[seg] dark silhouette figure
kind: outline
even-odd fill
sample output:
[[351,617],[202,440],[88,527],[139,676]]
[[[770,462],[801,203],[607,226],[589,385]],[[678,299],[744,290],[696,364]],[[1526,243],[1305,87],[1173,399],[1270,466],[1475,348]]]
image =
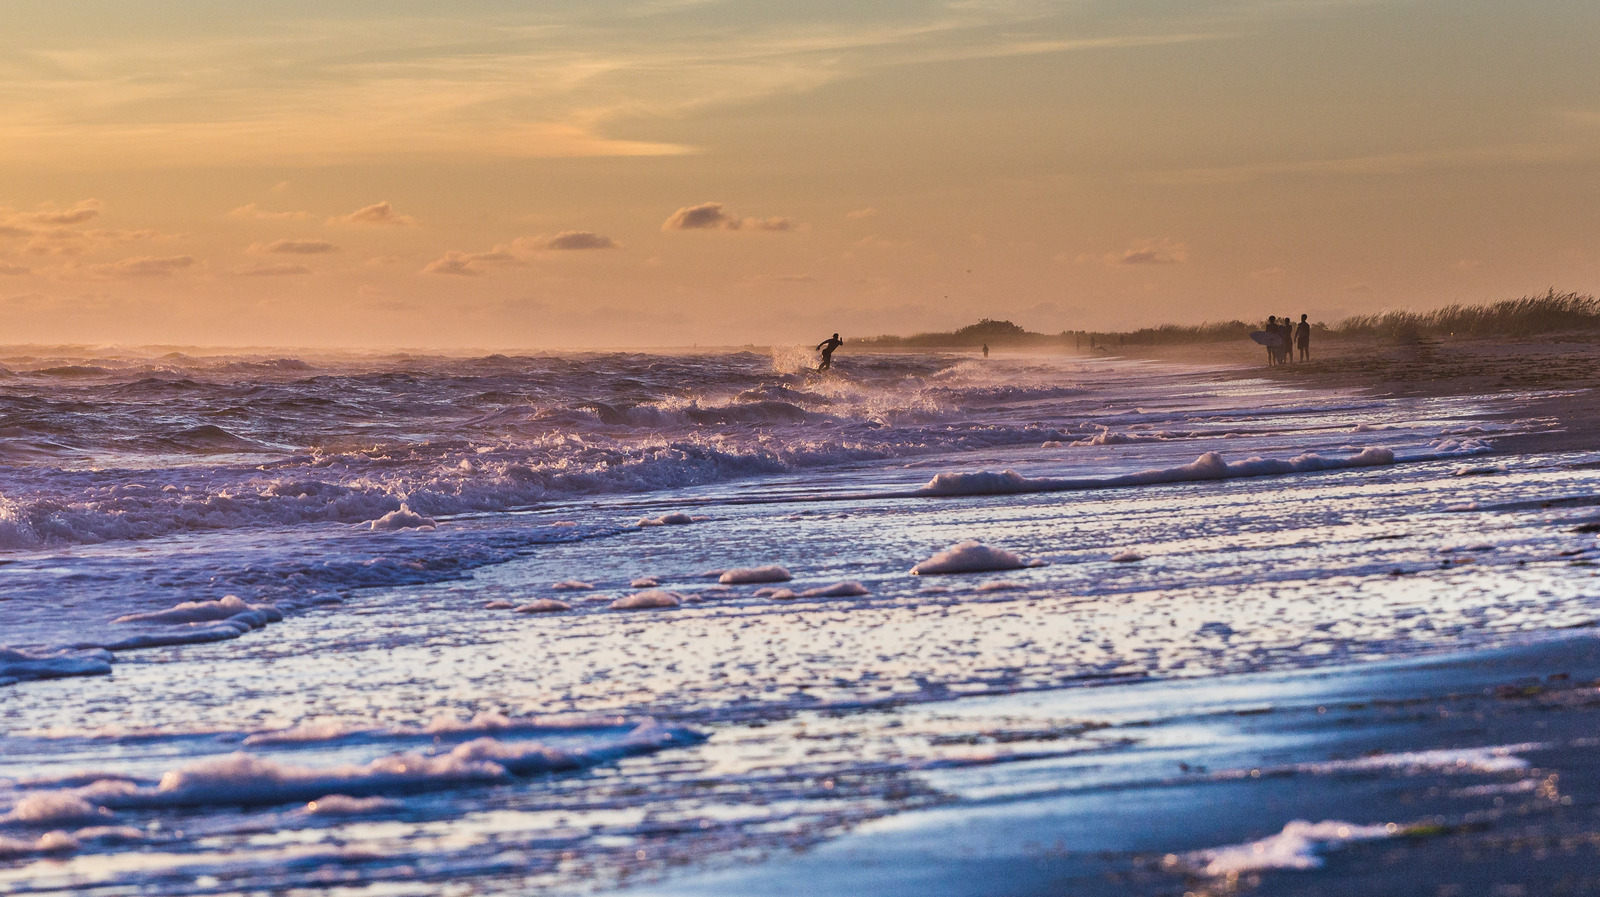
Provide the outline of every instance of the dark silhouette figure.
[[1287,364],[1293,361],[1293,344],[1294,326],[1289,316],[1285,315],[1281,320],[1280,331],[1282,338],[1282,344],[1280,352],[1281,363]]
[[982,345],[982,354],[984,358],[988,358],[990,353],[988,345],[986,343]]
[[839,338],[839,334],[835,333],[832,337],[818,344],[816,349],[821,352],[821,362],[818,368],[819,372],[831,368],[831,361],[834,351],[842,345],[843,341]]
[[1294,344],[1299,354],[1299,361],[1309,361],[1309,348],[1311,332],[1311,328],[1308,322],[1308,315],[1302,314],[1300,321],[1295,330],[1294,339]]
[[[1267,323],[1263,329],[1265,333],[1272,334],[1279,334],[1276,316],[1269,316]],[[1277,363],[1277,348],[1269,345],[1266,349],[1269,367]]]

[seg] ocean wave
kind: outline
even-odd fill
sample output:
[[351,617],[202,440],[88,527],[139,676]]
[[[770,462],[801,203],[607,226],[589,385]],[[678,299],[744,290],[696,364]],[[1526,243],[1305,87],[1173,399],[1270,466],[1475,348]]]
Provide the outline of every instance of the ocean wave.
[[1386,448],[1367,448],[1348,458],[1327,458],[1314,453],[1302,454],[1289,459],[1268,459],[1256,457],[1228,463],[1219,452],[1206,452],[1188,464],[1115,476],[1078,478],[1029,478],[1010,470],[1000,472],[940,473],[913,494],[932,496],[981,495],[1083,490],[1273,475],[1390,465],[1396,462],[1395,452]]

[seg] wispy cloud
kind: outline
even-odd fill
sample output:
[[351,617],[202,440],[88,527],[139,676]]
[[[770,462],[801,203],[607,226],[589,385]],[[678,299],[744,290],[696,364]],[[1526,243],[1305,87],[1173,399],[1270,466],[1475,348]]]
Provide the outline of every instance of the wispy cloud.
[[1224,185],[1282,176],[1383,176],[1423,171],[1553,164],[1600,158],[1600,145],[1582,142],[1469,147],[1327,158],[1246,163],[1235,165],[1152,171],[1134,175],[1139,182],[1162,185]]
[[304,265],[286,264],[267,264],[233,269],[230,273],[239,276],[261,277],[284,276],[295,276],[308,275],[313,273],[312,269]]
[[251,219],[272,220],[302,220],[309,219],[313,216],[309,212],[301,211],[271,211],[260,208],[257,203],[251,203],[236,208],[227,213],[230,217]]
[[27,275],[32,273],[32,269],[22,266],[8,263],[0,262],[0,275],[9,276],[20,276]]
[[126,258],[115,262],[85,266],[84,271],[97,277],[117,278],[169,277],[175,273],[196,266],[196,261],[191,255],[161,257],[149,256]]
[[249,246],[249,251],[257,253],[305,254],[320,254],[338,251],[339,247],[328,241],[309,239],[281,239],[265,243],[254,243]]
[[1182,263],[1187,260],[1188,251],[1185,243],[1166,240],[1160,241],[1145,241],[1135,244],[1119,254],[1114,254],[1107,257],[1108,262],[1120,265],[1161,265]]
[[410,216],[396,213],[389,202],[383,201],[356,210],[346,215],[333,217],[327,220],[329,224],[378,225],[388,225],[407,226],[416,224],[416,219]]
[[744,105],[806,92],[888,67],[989,58],[1137,48],[1217,38],[1175,19],[1130,21],[1126,32],[1080,37],[1075,21],[1047,4],[861,6],[847,9],[795,6],[707,26],[697,3],[666,5],[649,17],[588,8],[508,8],[492,18],[401,10],[371,15],[326,14],[310,19],[268,13],[239,19],[250,24],[188,32],[181,23],[154,39],[134,28],[113,40],[66,32],[28,54],[50,77],[17,78],[0,85],[0,107],[7,137],[0,159],[44,161],[98,157],[122,166],[342,160],[390,155],[544,157],[671,155],[700,151],[691,144],[629,137],[624,130],[637,121],[681,118],[710,108]]

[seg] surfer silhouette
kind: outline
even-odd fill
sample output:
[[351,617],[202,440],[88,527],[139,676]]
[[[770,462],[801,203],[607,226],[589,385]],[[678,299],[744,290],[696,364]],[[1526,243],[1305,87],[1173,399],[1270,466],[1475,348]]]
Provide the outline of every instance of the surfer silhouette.
[[821,351],[821,362],[818,368],[819,372],[830,369],[832,356],[835,350],[844,343],[835,332],[832,337],[818,344],[816,350]]
[[1302,314],[1294,333],[1294,342],[1299,354],[1299,361],[1309,361],[1309,348],[1311,329],[1308,320],[1308,315]]
[[982,354],[984,358],[988,358],[990,353],[988,345],[986,343],[982,345]]

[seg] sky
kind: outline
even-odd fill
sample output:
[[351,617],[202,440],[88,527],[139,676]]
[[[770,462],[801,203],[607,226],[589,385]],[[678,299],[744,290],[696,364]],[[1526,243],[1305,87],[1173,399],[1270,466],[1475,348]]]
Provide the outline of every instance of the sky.
[[991,316],[1048,332],[1303,314],[1331,322],[1351,314],[1600,287],[1600,3],[1342,0],[1057,0],[730,2],[706,0],[220,2],[216,0],[7,0],[0,8],[0,342],[492,349],[788,343],[948,329]]

